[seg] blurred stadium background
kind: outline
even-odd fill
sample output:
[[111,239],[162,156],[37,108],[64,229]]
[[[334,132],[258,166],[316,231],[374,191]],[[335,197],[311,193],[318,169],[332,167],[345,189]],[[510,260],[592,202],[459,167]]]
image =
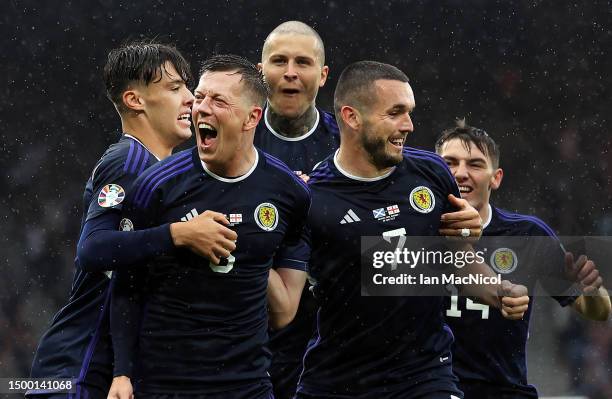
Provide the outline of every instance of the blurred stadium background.
[[[63,1],[6,0],[0,18],[0,55],[4,84],[0,85],[1,183],[5,191],[1,198],[0,359],[0,377],[27,377],[38,338],[52,316],[66,301],[72,279],[74,250],[80,222],[82,189],[95,162],[109,144],[117,139],[120,127],[118,118],[103,93],[101,73],[107,51],[127,38],[154,37],[176,43],[197,69],[199,61],[216,52],[241,54],[257,63],[266,34],[283,20],[298,19],[315,26],[324,40],[331,73],[327,86],[320,92],[318,104],[330,109],[335,81],[344,66],[359,59],[373,59],[397,65],[409,75],[416,95],[415,128],[408,145],[431,149],[437,134],[457,117],[467,117],[469,123],[487,130],[501,145],[505,178],[501,191],[492,198],[495,204],[508,209],[541,217],[561,235],[612,235],[612,136],[609,117],[612,106],[612,75],[610,71],[612,42],[610,1],[573,2],[531,1],[341,1],[281,3],[266,0],[202,2],[160,0],[140,3],[103,0],[85,2]],[[612,324],[585,322],[546,298],[537,298],[529,346],[530,378],[543,395],[612,399]]]

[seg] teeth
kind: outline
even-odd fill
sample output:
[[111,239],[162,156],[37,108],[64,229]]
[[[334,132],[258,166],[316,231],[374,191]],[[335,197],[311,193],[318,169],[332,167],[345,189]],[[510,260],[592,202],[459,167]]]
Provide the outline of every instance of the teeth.
[[459,186],[459,191],[462,192],[470,192],[472,188],[464,186]]
[[201,121],[198,125],[198,128],[201,129],[210,129],[208,130],[216,131],[216,129],[210,125],[206,123],[202,122]]

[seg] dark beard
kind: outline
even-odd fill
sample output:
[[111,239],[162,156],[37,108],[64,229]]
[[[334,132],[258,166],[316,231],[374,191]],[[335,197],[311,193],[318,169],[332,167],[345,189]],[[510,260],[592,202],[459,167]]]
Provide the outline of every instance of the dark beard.
[[361,137],[361,143],[363,147],[369,155],[371,163],[379,170],[381,170],[395,166],[401,163],[403,157],[401,153],[399,157],[392,156],[386,153],[385,149],[387,141],[381,138],[370,139],[364,132]]

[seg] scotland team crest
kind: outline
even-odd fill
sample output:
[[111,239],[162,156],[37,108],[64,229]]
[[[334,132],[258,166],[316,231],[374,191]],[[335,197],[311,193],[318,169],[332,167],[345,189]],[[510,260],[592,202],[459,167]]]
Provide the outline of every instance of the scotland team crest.
[[492,254],[490,260],[490,264],[496,272],[503,274],[507,274],[513,272],[516,268],[518,264],[518,259],[515,252],[511,249],[507,248],[497,248]]
[[106,208],[112,207],[117,205],[121,203],[125,197],[125,193],[124,189],[120,186],[116,184],[106,184],[101,190],[98,196],[98,202],[99,206]]
[[259,227],[265,231],[272,231],[277,227],[279,215],[276,206],[271,203],[262,203],[255,208],[254,217],[256,222]]
[[411,192],[409,198],[411,206],[418,212],[423,213],[429,213],[434,209],[435,205],[435,197],[432,191],[428,187],[420,186],[415,188]]

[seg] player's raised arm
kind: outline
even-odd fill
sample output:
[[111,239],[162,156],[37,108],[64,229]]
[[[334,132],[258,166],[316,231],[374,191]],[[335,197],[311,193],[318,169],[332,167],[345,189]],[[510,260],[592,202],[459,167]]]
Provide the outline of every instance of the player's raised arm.
[[[79,264],[85,271],[93,271],[116,270],[149,260],[157,256],[169,253],[176,247],[187,247],[196,253],[209,259],[215,263],[219,263],[219,257],[226,257],[235,249],[236,233],[225,226],[229,223],[222,214],[207,211],[190,220],[183,222],[177,222],[135,231],[123,231],[117,230],[117,226],[129,230],[129,226],[121,225],[119,214],[105,214],[89,221],[85,225],[77,249]],[[130,252],[124,249],[131,248]]]

